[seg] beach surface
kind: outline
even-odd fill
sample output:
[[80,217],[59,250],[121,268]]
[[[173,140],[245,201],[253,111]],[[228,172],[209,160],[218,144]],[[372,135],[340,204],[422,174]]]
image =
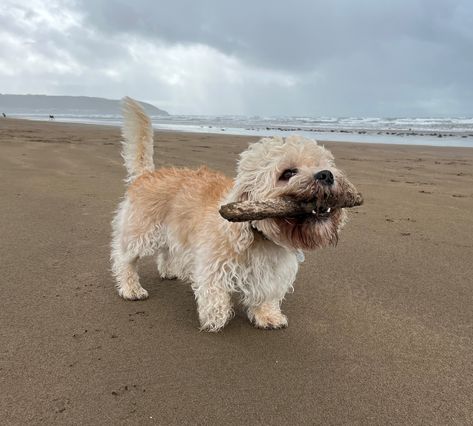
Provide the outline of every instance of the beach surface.
[[[154,259],[145,259],[140,266],[141,283],[151,293],[147,301],[127,302],[117,296],[109,269],[110,220],[124,190],[119,128],[114,127],[5,119],[0,120],[0,292],[0,417],[5,425],[44,424],[161,424],[325,424],[473,424],[473,148],[461,148],[338,143],[323,143],[332,151],[339,166],[364,195],[365,205],[350,211],[350,222],[342,233],[338,246],[307,254],[296,281],[294,293],[288,295],[282,307],[290,322],[287,329],[267,332],[253,328],[241,313],[218,335],[199,332],[194,298],[189,284],[158,279]],[[204,164],[233,176],[237,157],[255,137],[160,132],[155,135],[155,164],[194,167]]]

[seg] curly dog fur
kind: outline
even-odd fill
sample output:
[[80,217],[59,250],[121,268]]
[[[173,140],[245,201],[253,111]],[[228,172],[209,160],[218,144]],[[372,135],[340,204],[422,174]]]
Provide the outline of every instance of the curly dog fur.
[[148,294],[138,281],[137,264],[140,257],[156,255],[159,274],[164,278],[176,278],[190,282],[195,295],[201,330],[220,331],[232,317],[234,295],[238,296],[253,324],[261,328],[279,328],[287,326],[287,318],[281,311],[280,305],[286,293],[292,288],[298,270],[300,250],[311,250],[335,243],[347,216],[343,209],[335,209],[322,219],[315,217],[292,219],[268,219],[251,222],[232,223],[223,219],[218,212],[221,205],[233,201],[270,199],[275,197],[292,196],[301,199],[312,199],[320,183],[314,176],[322,170],[331,172],[334,180],[330,190],[337,191],[337,177],[342,175],[335,165],[332,154],[313,140],[297,136],[265,138],[251,145],[241,155],[238,163],[237,176],[234,180],[204,167],[197,170],[166,168],[155,170],[153,160],[153,132],[150,120],[138,103],[127,97],[123,102],[124,111],[123,138],[123,156],[128,173],[126,193],[113,221],[112,268],[119,295],[125,299],[136,300],[148,298]]

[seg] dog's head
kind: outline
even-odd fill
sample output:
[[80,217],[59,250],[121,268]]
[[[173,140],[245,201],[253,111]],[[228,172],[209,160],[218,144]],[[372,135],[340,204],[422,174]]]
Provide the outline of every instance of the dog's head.
[[[343,208],[328,208],[324,200],[333,199],[343,201],[344,197],[354,196],[350,192],[353,187],[335,165],[333,154],[313,140],[298,136],[292,136],[287,138],[276,137],[263,139],[251,145],[240,157],[233,195],[233,201],[255,201],[273,199],[279,197],[293,198],[299,201],[316,202],[318,207],[312,212],[299,217],[266,219],[254,221],[251,225],[277,244],[290,248],[310,250],[336,243],[338,239],[338,233],[346,221],[346,214]],[[340,201],[338,205],[343,205]]]

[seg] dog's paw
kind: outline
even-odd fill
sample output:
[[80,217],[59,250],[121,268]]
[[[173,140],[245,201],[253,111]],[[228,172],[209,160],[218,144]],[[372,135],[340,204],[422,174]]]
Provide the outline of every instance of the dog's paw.
[[160,278],[164,280],[176,280],[179,278],[175,275],[174,275],[167,273],[160,273]]
[[207,332],[216,333],[222,331],[225,325],[217,324],[204,324],[206,325],[201,325],[199,329],[200,331]]
[[269,330],[270,329],[279,329],[288,327],[288,322],[287,317],[281,313],[277,316],[272,316],[270,317],[266,316],[262,318],[258,317],[254,317],[253,323],[256,328],[265,329]]
[[284,328],[288,326],[288,321],[286,316],[278,309],[276,309],[267,305],[264,305],[257,308],[250,310],[249,317],[255,327],[262,329],[279,329]]
[[126,288],[128,289],[120,288],[118,291],[119,294],[123,299],[128,300],[143,300],[148,298],[149,296],[148,291],[141,287],[137,288]]
[[200,322],[201,326],[200,327],[200,331],[211,332],[218,332],[222,330],[228,322],[230,318],[233,315],[230,315],[223,317],[203,319],[201,317]]
[[234,315],[234,311],[230,309],[230,310],[222,312],[220,315],[206,316],[199,314],[200,326],[200,331],[211,332],[218,332],[222,330]]

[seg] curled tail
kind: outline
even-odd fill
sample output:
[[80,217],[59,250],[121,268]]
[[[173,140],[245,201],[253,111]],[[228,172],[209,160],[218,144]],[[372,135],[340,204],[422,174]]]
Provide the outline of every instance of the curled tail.
[[122,131],[122,154],[128,174],[126,181],[131,182],[137,177],[146,172],[154,171],[153,152],[153,130],[151,121],[140,104],[127,96],[122,99],[123,122]]

